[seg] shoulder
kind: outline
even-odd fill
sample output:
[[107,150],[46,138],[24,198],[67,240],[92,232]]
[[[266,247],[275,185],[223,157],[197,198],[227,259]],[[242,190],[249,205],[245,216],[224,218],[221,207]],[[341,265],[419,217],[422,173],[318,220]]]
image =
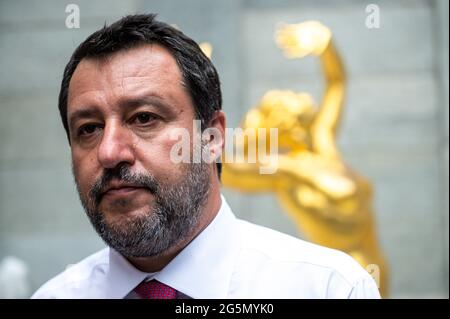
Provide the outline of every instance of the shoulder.
[[43,285],[32,295],[31,299],[76,298],[89,297],[85,294],[97,283],[98,278],[105,274],[108,264],[109,249],[105,248],[87,257],[76,264],[70,266],[64,271],[47,282]]
[[279,290],[278,296],[289,298],[350,298],[355,294],[362,294],[356,290],[366,290],[369,298],[378,298],[378,290],[373,279],[354,259],[344,252],[314,244],[265,227],[256,225],[242,220],[238,220],[240,235],[242,239],[239,266],[252,281],[263,281],[268,288],[275,291]]

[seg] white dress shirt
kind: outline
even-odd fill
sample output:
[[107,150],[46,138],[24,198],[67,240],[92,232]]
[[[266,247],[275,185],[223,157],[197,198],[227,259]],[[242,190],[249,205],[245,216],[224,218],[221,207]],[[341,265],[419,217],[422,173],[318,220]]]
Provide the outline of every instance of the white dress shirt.
[[106,248],[90,256],[45,283],[31,298],[125,298],[142,280],[155,279],[193,298],[366,298],[381,298],[374,280],[357,262],[345,253],[316,245],[270,229],[237,219],[222,195],[221,207],[215,219],[165,267],[157,273],[145,273],[137,269],[112,248]]

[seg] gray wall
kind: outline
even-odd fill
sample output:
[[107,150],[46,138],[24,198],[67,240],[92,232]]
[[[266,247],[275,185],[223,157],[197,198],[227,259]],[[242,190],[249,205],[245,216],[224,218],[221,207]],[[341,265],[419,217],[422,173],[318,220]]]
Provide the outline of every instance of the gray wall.
[[[71,172],[69,148],[58,116],[56,103],[62,71],[75,46],[97,28],[126,14],[141,12],[159,12],[161,20],[176,24],[186,33],[198,41],[210,41],[214,48],[213,59],[221,75],[228,126],[235,127],[250,107],[254,105],[265,91],[274,88],[286,88],[313,93],[316,98],[320,97],[322,81],[316,59],[308,58],[303,61],[287,61],[273,43],[273,33],[277,22],[295,23],[308,19],[320,20],[332,29],[348,71],[348,98],[338,143],[348,164],[373,181],[375,189],[375,208],[380,240],[391,267],[391,297],[448,297],[448,208],[448,107],[448,2],[444,0],[426,1],[314,1],[310,0],[146,1],[13,1],[0,0],[0,260],[6,255],[15,255],[30,265],[30,284],[33,291],[48,279],[63,270],[67,264],[74,263],[103,246],[86,219],[78,200]],[[290,220],[281,211],[275,198],[270,195],[245,196],[225,188],[224,192],[236,214],[245,219],[301,237]],[[371,2],[379,4],[381,11],[381,26],[378,30],[365,28],[365,6]],[[67,29],[65,8],[68,3],[77,3],[81,11],[81,29]]]

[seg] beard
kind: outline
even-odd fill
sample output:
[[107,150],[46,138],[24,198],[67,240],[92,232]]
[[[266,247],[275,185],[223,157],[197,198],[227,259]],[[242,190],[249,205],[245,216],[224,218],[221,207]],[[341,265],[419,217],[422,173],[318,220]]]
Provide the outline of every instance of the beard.
[[[103,174],[94,184],[86,195],[81,194],[77,180],[77,187],[81,202],[90,221],[96,231],[107,245],[126,257],[150,257],[157,256],[187,238],[196,227],[204,207],[209,192],[211,167],[206,163],[202,162],[183,165],[185,173],[173,184],[169,185],[158,182],[150,173],[132,173],[128,165],[121,165],[113,169],[105,169]],[[130,216],[124,216],[117,221],[108,221],[103,211],[99,208],[103,192],[112,180],[130,183],[137,186],[146,188],[153,195],[152,203],[149,203],[149,209],[142,214]],[[117,204],[126,206],[126,201]]]

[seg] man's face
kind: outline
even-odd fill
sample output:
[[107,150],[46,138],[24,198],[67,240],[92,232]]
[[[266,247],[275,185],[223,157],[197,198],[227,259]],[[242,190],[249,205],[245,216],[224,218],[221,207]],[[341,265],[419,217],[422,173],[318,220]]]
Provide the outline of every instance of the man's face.
[[81,200],[92,223],[103,239],[111,246],[126,256],[141,257],[158,255],[181,240],[195,225],[207,195],[210,182],[210,167],[206,164],[174,164],[170,158],[171,148],[177,141],[172,134],[179,128],[187,129],[192,136],[193,128],[194,108],[188,92],[182,84],[182,77],[179,67],[169,51],[158,45],[144,45],[125,51],[120,51],[105,59],[85,59],[81,61],[74,73],[70,83],[67,109],[70,133],[73,170]]

